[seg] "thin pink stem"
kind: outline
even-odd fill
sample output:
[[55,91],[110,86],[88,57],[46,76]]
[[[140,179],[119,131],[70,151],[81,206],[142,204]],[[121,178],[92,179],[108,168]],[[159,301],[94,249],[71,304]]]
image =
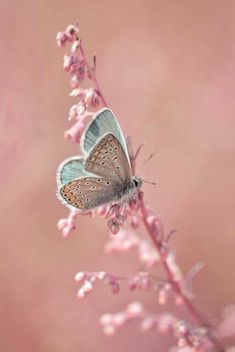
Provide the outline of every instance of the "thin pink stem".
[[80,39],[80,51],[84,61],[87,68],[88,73],[89,71],[90,78],[93,82],[95,86],[97,93],[98,93],[103,105],[106,107],[108,106],[106,101],[102,93],[98,82],[96,76],[96,71],[95,67],[92,67],[88,61],[85,55],[85,53],[82,45],[82,41]]

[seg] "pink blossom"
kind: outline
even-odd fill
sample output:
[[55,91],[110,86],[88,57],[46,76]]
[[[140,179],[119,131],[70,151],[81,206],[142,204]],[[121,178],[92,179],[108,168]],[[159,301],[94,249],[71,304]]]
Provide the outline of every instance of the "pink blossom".
[[85,125],[83,121],[77,121],[70,129],[66,131],[64,135],[65,139],[70,139],[74,141],[75,142],[79,143],[83,132],[85,127]]
[[67,219],[63,219],[59,220],[57,225],[59,230],[61,230],[64,237],[67,237],[75,228],[76,230],[76,225],[75,221],[77,216],[77,212],[75,211],[74,211],[70,213],[68,218]]
[[73,40],[77,38],[79,30],[79,28],[78,24],[74,24],[76,25],[70,25],[66,28],[65,32],[68,37],[68,40],[72,42]]
[[56,35],[57,46],[62,48],[63,46],[64,48],[67,42],[68,38],[65,32],[58,32],[57,37]]

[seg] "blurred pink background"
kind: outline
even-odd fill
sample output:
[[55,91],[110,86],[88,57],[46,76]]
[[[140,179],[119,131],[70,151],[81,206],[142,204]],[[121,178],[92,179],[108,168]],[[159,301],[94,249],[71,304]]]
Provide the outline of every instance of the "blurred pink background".
[[210,317],[219,317],[223,307],[234,302],[235,294],[234,252],[235,244],[235,191],[234,187],[235,171],[234,161],[235,145],[235,43],[235,1],[152,1],[79,1],[10,1],[0,0],[1,22],[1,88],[0,103],[1,217],[1,316],[0,339],[1,350],[5,352],[42,352],[138,351],[167,351],[174,341],[171,337],[159,335],[155,330],[146,335],[139,333],[138,323],[131,324],[111,338],[103,336],[99,323],[99,315],[120,310],[131,300],[140,300],[155,313],[161,310],[153,293],[128,293],[124,286],[120,295],[112,295],[108,288],[101,285],[83,302],[76,298],[77,286],[73,279],[75,272],[82,270],[103,270],[129,274],[139,269],[134,251],[121,257],[104,256],[103,248],[108,236],[105,220],[81,218],[76,233],[66,240],[56,228],[57,219],[67,216],[67,209],[60,204],[55,195],[55,175],[57,166],[64,158],[79,153],[76,145],[63,139],[63,133],[70,125],[66,118],[73,99],[69,97],[69,77],[61,71],[64,52],[56,47],[55,34],[78,19],[86,51],[90,57],[96,51],[98,62],[98,78],[109,105],[117,116],[126,135],[131,135],[136,146],[143,140],[148,143],[139,159],[140,164],[154,151],[155,156],[143,169],[140,176],[157,183],[157,187],[144,185],[145,196],[154,210],[161,215],[167,232],[175,227],[179,231],[172,240],[172,246],[176,249],[179,262],[186,273],[196,262],[203,262],[205,266],[195,280],[196,305]]

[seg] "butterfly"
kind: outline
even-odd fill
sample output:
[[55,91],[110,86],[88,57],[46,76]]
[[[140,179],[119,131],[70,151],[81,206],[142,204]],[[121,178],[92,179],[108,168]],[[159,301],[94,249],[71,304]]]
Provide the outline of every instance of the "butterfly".
[[84,156],[77,156],[69,158],[60,164],[57,173],[57,196],[65,205],[72,209],[76,208],[82,210],[92,209],[98,206],[108,203],[119,203],[127,201],[133,198],[142,183],[141,179],[132,174],[131,165],[126,142],[117,120],[111,110],[106,107],[98,111],[86,128],[82,136],[80,145]]

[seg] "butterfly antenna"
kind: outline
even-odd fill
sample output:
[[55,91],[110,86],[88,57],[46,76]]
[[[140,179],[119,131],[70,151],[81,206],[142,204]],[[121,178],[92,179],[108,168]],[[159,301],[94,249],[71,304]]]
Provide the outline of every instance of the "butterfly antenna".
[[150,184],[155,186],[157,184],[155,182],[145,181],[147,180],[141,179],[142,182]]
[[154,155],[154,153],[152,153],[141,165],[138,169],[138,172],[142,169],[145,164],[146,166],[146,164]]

